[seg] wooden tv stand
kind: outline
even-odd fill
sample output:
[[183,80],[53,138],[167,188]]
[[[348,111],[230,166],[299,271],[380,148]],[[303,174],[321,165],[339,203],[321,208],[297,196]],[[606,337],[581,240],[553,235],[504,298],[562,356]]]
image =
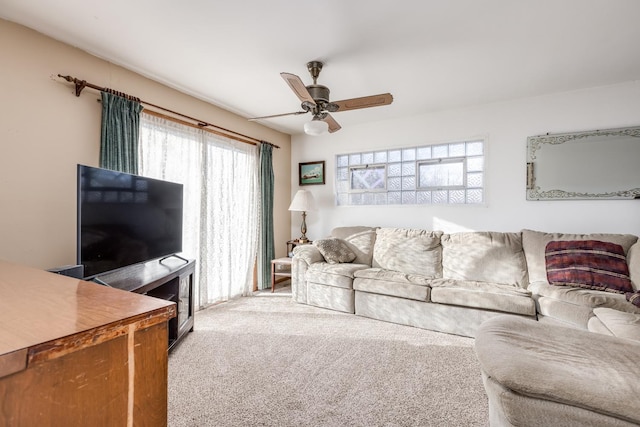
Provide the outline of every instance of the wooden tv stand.
[[182,340],[187,333],[193,331],[194,321],[194,286],[195,260],[186,260],[176,257],[170,257],[160,261],[156,260],[124,268],[111,273],[107,273],[98,277],[100,281],[111,287],[154,297],[176,303],[177,307],[177,316],[169,321],[168,346],[170,350]]
[[176,316],[176,305],[170,302],[118,290],[57,274],[0,261],[0,394],[2,401],[0,426],[116,426],[139,425],[167,426],[167,389],[168,355],[166,343],[168,321]]

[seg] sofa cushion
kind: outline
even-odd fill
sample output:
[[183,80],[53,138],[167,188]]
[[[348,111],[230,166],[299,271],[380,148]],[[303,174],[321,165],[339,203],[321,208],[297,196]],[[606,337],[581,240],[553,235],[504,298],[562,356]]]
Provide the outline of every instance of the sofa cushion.
[[[593,310],[594,315],[611,334],[620,338],[624,338],[633,340],[640,341],[640,314],[626,313],[607,308],[597,308]],[[591,323],[589,325],[589,330],[592,330]]]
[[353,288],[353,282],[354,274],[357,270],[369,268],[369,265],[350,263],[332,264],[321,262],[310,265],[306,273],[306,277],[307,281],[319,284],[344,288],[351,289]]
[[635,292],[626,294],[626,299],[636,306],[640,307],[640,239],[630,248],[627,257],[627,262],[629,269],[630,277],[632,286]]
[[637,236],[626,234],[577,234],[555,233],[547,233],[524,229],[522,232],[522,242],[528,269],[528,278],[530,283],[547,281],[546,273],[545,252],[546,245],[551,241],[584,240],[596,240],[615,243],[621,245],[626,255],[631,247],[638,240]]
[[588,323],[593,316],[592,308],[585,305],[579,305],[548,297],[537,295],[532,295],[535,301],[538,320],[548,323],[562,324],[564,326],[582,329],[588,329]]
[[430,278],[442,277],[442,249],[440,241],[443,232],[414,229],[388,228],[379,228],[376,233],[376,240],[374,246],[372,266],[404,273],[421,275]]
[[372,261],[374,244],[376,236],[376,227],[360,226],[352,226],[350,227],[337,227],[332,230],[331,236],[342,240],[357,257],[351,262],[358,264],[365,264],[371,267]]
[[629,268],[630,278],[632,282],[632,285],[635,291],[640,290],[640,240],[633,245],[632,245],[628,252],[627,257],[627,263]]
[[575,286],[589,289],[621,293],[632,292],[632,288],[625,254],[623,248],[618,244],[593,240],[579,240],[577,241],[552,241],[547,244],[545,253],[547,274],[547,281],[551,284],[559,286]]
[[421,301],[428,301],[430,292],[429,284],[430,280],[423,276],[403,273],[377,268],[369,268],[371,269],[359,270],[354,273],[355,278],[353,286],[355,290],[378,294],[387,295]]
[[332,264],[341,263],[351,263],[356,257],[355,253],[351,250],[343,240],[336,238],[326,238],[314,241],[312,245],[316,246],[327,262]]
[[591,316],[593,317],[589,318],[588,325],[587,329],[591,332],[597,333],[605,335],[613,336],[613,333],[595,316]]
[[522,243],[521,233],[483,232],[461,232],[463,233],[447,234],[443,235],[441,239],[443,251],[443,278],[449,279],[477,281],[518,286],[526,288],[527,284],[527,268]]
[[528,289],[536,296],[541,296],[564,302],[573,305],[587,307],[590,311],[597,307],[605,307],[632,313],[640,313],[640,307],[637,307],[627,301],[624,295],[615,293],[587,289],[576,287],[569,287],[549,285],[545,280],[544,282],[537,282],[530,284]]
[[385,281],[397,283],[404,283],[422,286],[428,286],[433,280],[425,276],[413,274],[408,274],[375,267],[356,271],[353,277],[360,278],[366,278],[368,279]]
[[431,282],[431,301],[437,303],[484,309],[531,316],[535,316],[536,311],[534,302],[529,291],[521,288],[508,285],[494,284],[485,282],[444,279],[436,279]]

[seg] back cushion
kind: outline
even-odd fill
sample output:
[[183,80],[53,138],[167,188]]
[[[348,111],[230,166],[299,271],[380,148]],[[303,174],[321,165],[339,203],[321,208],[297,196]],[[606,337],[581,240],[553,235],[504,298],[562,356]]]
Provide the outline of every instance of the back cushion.
[[531,283],[538,282],[547,282],[547,276],[545,260],[545,248],[549,242],[554,241],[589,240],[595,240],[614,243],[622,246],[625,254],[627,254],[631,246],[638,240],[637,236],[626,234],[605,234],[601,233],[585,234],[547,233],[529,230],[522,230],[522,242],[528,268],[529,280]]
[[417,274],[431,278],[442,278],[442,248],[440,242],[442,231],[431,231],[416,229],[384,228],[379,228],[377,234],[373,254],[373,261],[372,266],[409,274]]
[[640,290],[640,241],[638,241],[629,249],[627,257],[627,262],[630,272],[630,276],[632,283],[633,288],[636,292]]
[[373,248],[376,235],[376,227],[360,226],[352,226],[350,227],[339,227],[332,229],[331,236],[342,240],[356,256],[352,262],[356,264],[365,264],[371,266],[373,254]]
[[443,278],[448,279],[477,281],[516,286],[526,288],[528,284],[526,262],[522,246],[521,233],[481,232],[462,232],[464,233],[446,234],[442,236],[443,258]]

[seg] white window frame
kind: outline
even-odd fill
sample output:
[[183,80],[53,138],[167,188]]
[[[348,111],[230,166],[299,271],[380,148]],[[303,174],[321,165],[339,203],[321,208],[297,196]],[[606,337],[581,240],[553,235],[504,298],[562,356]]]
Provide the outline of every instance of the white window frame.
[[[416,168],[416,189],[421,190],[467,189],[467,166],[466,157],[457,157],[455,158],[444,158],[425,160],[417,161]],[[421,178],[422,166],[450,164],[451,164],[462,164],[462,185],[445,185],[423,186],[419,184],[422,182]]]

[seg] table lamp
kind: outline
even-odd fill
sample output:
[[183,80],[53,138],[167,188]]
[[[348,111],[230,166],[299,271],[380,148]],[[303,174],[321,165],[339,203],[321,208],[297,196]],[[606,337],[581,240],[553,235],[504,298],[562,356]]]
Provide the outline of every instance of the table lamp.
[[298,190],[293,199],[288,209],[290,211],[302,211],[301,237],[297,240],[302,243],[308,242],[309,240],[306,236],[307,227],[306,226],[306,212],[315,210],[315,201],[313,196],[311,192],[307,190]]

